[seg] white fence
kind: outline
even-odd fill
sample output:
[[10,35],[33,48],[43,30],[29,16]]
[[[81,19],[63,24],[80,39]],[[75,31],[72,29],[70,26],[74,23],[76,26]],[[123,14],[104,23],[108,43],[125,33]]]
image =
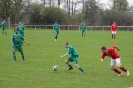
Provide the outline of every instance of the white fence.
[[[29,28],[35,29],[36,30],[40,29],[44,29],[48,30],[53,29],[53,25],[24,25],[26,29]],[[110,31],[110,26],[87,26],[87,30],[92,31],[96,31],[98,30],[101,31],[99,30],[104,31]],[[80,31],[81,30],[81,26],[79,25],[60,25],[60,30],[79,30]],[[118,26],[118,31],[122,30],[125,31],[133,31],[133,26]],[[18,25],[15,25],[11,26],[11,28],[13,28],[17,26]]]

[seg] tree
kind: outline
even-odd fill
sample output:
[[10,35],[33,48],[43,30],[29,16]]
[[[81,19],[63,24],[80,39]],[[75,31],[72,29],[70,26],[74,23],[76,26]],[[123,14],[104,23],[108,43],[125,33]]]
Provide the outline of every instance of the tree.
[[128,3],[127,0],[112,0],[113,5],[112,8],[112,9],[116,9],[120,11],[126,11],[128,7]]
[[21,11],[24,5],[24,4],[23,0],[1,0],[0,3],[0,7],[1,5],[0,10],[0,14],[1,18],[6,19],[8,18],[6,17],[11,17],[11,22],[14,23],[15,22],[15,18],[17,14]]
[[60,23],[65,23],[66,22],[68,18],[67,17],[67,13],[66,15],[65,11],[62,10],[55,7],[45,7],[43,10],[42,8],[41,15],[42,22],[47,23],[51,23],[52,24],[56,22],[54,21],[58,21]]
[[85,3],[85,16],[86,20],[89,25],[95,25],[96,21],[96,14],[97,12],[99,7],[98,6],[96,1],[94,0],[86,0]]
[[30,14],[28,15],[30,19],[30,24],[36,24],[41,23],[41,15],[40,14],[43,7],[44,9],[44,5],[42,4],[32,3],[34,4],[31,4],[27,14]]

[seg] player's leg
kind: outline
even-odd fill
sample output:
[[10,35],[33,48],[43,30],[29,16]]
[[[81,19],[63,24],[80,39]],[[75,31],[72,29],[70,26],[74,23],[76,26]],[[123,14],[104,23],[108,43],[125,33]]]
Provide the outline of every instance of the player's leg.
[[4,29],[2,27],[2,34],[4,34]]
[[6,29],[5,31],[6,36],[7,34]]
[[116,62],[115,60],[111,59],[110,67],[111,69],[112,70],[118,74],[118,76],[121,76],[123,73],[119,71],[119,70],[115,68]]
[[64,62],[69,66],[68,70],[74,69],[73,68],[69,63],[70,62],[74,61],[72,60],[72,56],[71,56]]
[[123,66],[121,65],[120,58],[116,59],[116,66],[128,74],[126,75],[129,76],[130,75],[129,70],[128,70]]
[[84,31],[84,38],[86,35],[86,31]]
[[112,40],[113,38],[113,30],[112,32]]
[[114,33],[114,40],[116,37],[116,30]]
[[14,62],[18,61],[16,59],[16,53],[15,55],[16,50],[17,50],[15,46],[12,48],[12,49],[14,61]]
[[19,48],[18,46],[18,50],[21,54],[23,61],[25,61],[25,58],[23,52],[21,45]]
[[75,66],[83,73],[81,74],[85,74],[84,70],[78,65],[78,56],[75,57],[74,55],[73,59]]
[[58,35],[57,31],[54,31],[55,35],[55,41],[57,41]]
[[5,26],[4,30],[4,34],[7,35],[6,28]]
[[58,38],[59,30],[58,32],[57,30],[56,37],[56,41]]
[[82,38],[84,35],[84,30],[82,30]]

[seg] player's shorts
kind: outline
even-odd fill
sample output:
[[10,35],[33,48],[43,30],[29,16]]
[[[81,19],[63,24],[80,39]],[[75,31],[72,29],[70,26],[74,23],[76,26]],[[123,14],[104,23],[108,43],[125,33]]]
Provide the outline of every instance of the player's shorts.
[[112,31],[112,34],[116,34],[116,31]]
[[74,62],[74,64],[78,64],[78,56],[71,55],[67,60],[71,62]]
[[86,32],[86,30],[82,30],[82,32]]
[[11,49],[14,51],[17,51],[22,52],[23,51],[22,46],[15,46]]
[[121,66],[121,59],[119,58],[115,58],[117,59],[111,59],[110,65],[113,66],[117,65],[115,64],[120,64]]
[[59,31],[54,31],[55,34],[59,34]]
[[2,30],[6,30],[6,27],[2,27]]

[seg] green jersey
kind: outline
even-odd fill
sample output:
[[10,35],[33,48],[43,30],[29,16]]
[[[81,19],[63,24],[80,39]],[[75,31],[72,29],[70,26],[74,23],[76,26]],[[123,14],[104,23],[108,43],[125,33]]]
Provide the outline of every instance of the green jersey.
[[2,22],[2,28],[6,28],[6,22]]
[[21,44],[23,40],[24,42],[25,38],[20,34],[13,34],[11,40],[13,42],[14,46],[21,46],[23,44]]
[[82,25],[82,31],[87,29],[85,28],[87,27],[86,24],[82,24],[81,27]]
[[19,32],[19,34],[24,34],[24,32],[23,32],[25,29],[23,25],[19,25],[18,27],[17,25],[17,29]]
[[60,25],[56,23],[54,25],[54,31],[59,31],[59,27]]
[[75,50],[73,46],[69,45],[68,46],[68,52],[67,53],[72,55],[73,56],[78,56],[79,55],[77,51]]

